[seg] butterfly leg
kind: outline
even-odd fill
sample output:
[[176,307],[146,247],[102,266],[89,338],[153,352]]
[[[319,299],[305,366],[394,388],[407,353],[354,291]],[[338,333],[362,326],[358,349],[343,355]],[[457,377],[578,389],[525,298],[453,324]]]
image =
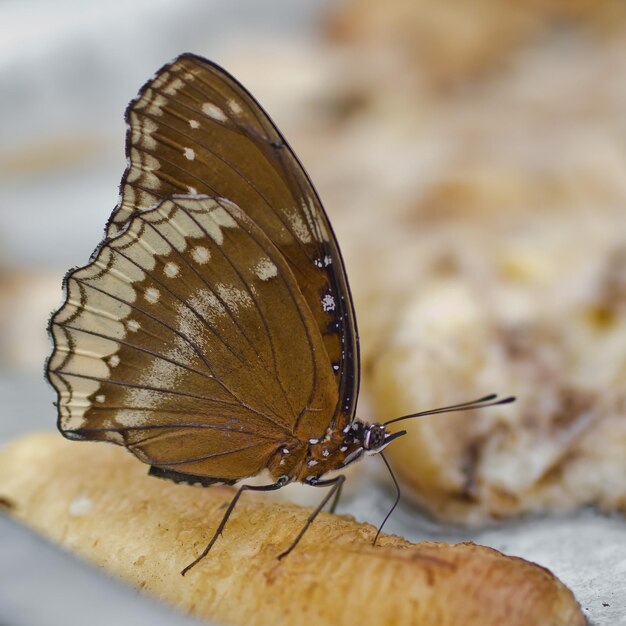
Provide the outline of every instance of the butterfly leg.
[[376,534],[374,539],[372,545],[375,546],[378,539],[385,524],[397,506],[400,500],[401,494],[400,487],[391,467],[385,456],[381,450],[380,456],[384,462],[390,474],[396,489],[396,496],[393,504],[391,508],[386,515],[379,527]]
[[345,480],[345,475],[339,475],[334,478],[326,480],[309,481],[308,485],[319,487],[333,485],[327,494],[313,512],[309,516],[303,527],[289,548],[278,556],[279,560],[288,555],[297,545],[309,527],[331,498],[335,495],[335,501],[332,506],[333,510],[336,504],[337,497]]
[[283,487],[288,483],[288,479],[281,477],[277,482],[270,485],[263,485],[259,486],[251,485],[242,485],[237,492],[231,501],[219,525],[210,541],[202,553],[193,562],[188,565],[181,571],[181,575],[185,575],[188,571],[205,558],[222,532],[242,493],[247,490],[254,491],[270,491],[277,490]]
[[340,499],[343,487],[345,480],[341,480],[337,488],[330,508],[329,511],[331,513],[335,513],[335,511]]

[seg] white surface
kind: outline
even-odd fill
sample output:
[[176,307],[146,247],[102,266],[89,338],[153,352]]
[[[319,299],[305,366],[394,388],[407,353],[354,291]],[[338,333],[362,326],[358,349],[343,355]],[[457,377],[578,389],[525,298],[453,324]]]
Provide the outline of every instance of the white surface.
[[145,596],[139,596],[137,592],[54,546],[7,518],[0,516],[0,611],[0,622],[5,626],[107,626],[113,624],[140,626],[198,626],[199,622],[176,613],[171,609]]

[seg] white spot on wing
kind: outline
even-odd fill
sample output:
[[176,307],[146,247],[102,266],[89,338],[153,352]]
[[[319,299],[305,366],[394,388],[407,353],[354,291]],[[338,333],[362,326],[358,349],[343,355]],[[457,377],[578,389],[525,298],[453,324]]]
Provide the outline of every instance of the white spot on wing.
[[334,311],[336,307],[335,301],[332,295],[328,294],[326,294],[322,300],[322,305],[324,312]]
[[227,117],[223,110],[221,109],[213,103],[207,102],[202,105],[202,112],[206,115],[218,121],[223,122],[227,120]]
[[290,213],[286,213],[290,223],[291,229],[295,236],[300,242],[305,243],[311,243],[311,234],[309,230],[304,222],[298,212],[294,210]]
[[118,355],[112,355],[108,361],[109,366],[114,368],[115,367],[120,364],[120,359]]
[[105,399],[105,395],[101,394],[100,394],[95,397],[96,402],[100,403],[104,403]]
[[198,192],[196,188],[192,186],[188,186],[188,192],[193,195],[197,195],[198,193]]
[[220,297],[232,311],[237,311],[240,306],[245,307],[250,307],[254,303],[248,293],[231,285],[219,284],[217,286],[217,291]]
[[319,268],[323,268],[328,266],[332,263],[332,259],[329,255],[325,255],[323,259],[317,259],[314,261],[315,265]]
[[132,319],[127,322],[127,328],[132,332],[137,332],[140,328],[140,323],[135,320]]
[[197,129],[200,127],[200,123],[196,120],[194,119],[190,119],[188,122],[190,127],[193,129]]
[[238,102],[234,100],[230,100],[228,103],[228,107],[231,111],[233,113],[237,115],[239,115],[243,110],[241,106]]
[[189,160],[194,160],[195,158],[195,151],[191,148],[185,147],[184,150],[184,156]]
[[167,277],[172,278],[176,277],[179,273],[179,269],[178,265],[172,262],[167,262],[164,267],[164,272]]
[[278,272],[276,265],[268,258],[262,258],[257,264],[254,269],[255,273],[261,280],[266,281],[276,276]]
[[160,294],[159,290],[154,287],[149,287],[145,290],[144,297],[149,303],[154,304],[159,301]]
[[210,258],[210,252],[206,247],[202,246],[197,246],[192,249],[191,254],[194,261],[199,264],[206,264]]

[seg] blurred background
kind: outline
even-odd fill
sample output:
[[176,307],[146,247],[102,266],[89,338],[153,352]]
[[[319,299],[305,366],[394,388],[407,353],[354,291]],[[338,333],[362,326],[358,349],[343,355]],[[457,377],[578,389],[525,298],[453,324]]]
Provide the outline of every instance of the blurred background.
[[[238,0],[113,0],[97,4],[66,0],[2,0],[0,10],[0,443],[33,429],[55,429],[54,395],[43,379],[43,364],[49,350],[45,323],[61,298],[61,278],[68,268],[84,264],[102,236],[104,225],[117,200],[119,181],[125,166],[123,113],[127,103],[155,70],[182,52],[190,51],[218,62],[250,89],[286,136],[316,185],[340,241],[357,308],[364,364],[360,417],[384,419],[493,392],[518,394],[518,404],[471,420],[461,415],[413,426],[411,436],[399,441],[392,459],[405,487],[406,504],[388,528],[412,539],[473,539],[548,566],[573,588],[595,624],[617,624],[626,614],[626,588],[615,584],[626,573],[626,250],[626,5],[620,0],[466,0],[321,0]],[[371,490],[361,484],[343,510],[377,523],[393,497],[380,483]]]

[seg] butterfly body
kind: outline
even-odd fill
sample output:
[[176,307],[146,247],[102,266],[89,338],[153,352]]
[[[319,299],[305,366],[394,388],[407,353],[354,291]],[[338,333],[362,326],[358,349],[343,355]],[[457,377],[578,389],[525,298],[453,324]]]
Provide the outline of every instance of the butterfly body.
[[375,424],[371,425],[357,419],[340,430],[328,428],[322,436],[310,438],[304,445],[300,440],[294,440],[277,451],[269,466],[272,476],[276,479],[285,476],[291,481],[309,483],[317,481],[327,473],[342,469],[352,463],[361,459],[366,452],[379,451],[399,434],[386,433],[383,425]]

